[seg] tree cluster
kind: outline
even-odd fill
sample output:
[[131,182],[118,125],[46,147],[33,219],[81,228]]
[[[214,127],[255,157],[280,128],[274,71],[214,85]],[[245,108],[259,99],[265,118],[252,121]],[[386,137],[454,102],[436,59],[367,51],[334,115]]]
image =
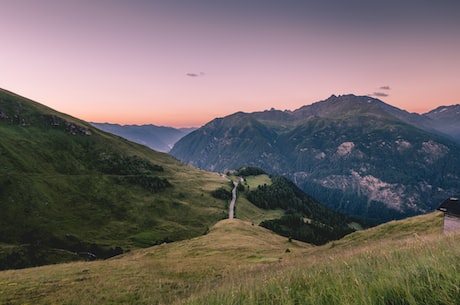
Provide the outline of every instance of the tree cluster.
[[99,161],[98,166],[100,170],[106,174],[117,175],[133,175],[150,174],[153,172],[163,172],[164,168],[159,165],[153,164],[147,160],[137,156],[127,156],[116,154],[102,154]]
[[255,176],[265,174],[267,173],[263,170],[257,167],[253,167],[247,166],[249,167],[242,167],[238,169],[235,173],[238,176],[246,177],[249,176]]
[[126,182],[132,184],[141,186],[144,189],[150,192],[151,193],[156,193],[165,189],[172,186],[172,185],[167,179],[149,175],[134,175],[132,176],[125,176],[121,178],[118,179],[122,181],[122,182]]
[[345,216],[329,209],[324,206],[311,197],[305,194],[290,181],[282,176],[275,175],[271,177],[272,185],[261,185],[256,189],[248,192],[247,199],[257,206],[264,209],[273,209],[280,208],[286,210],[285,215],[279,219],[264,221],[261,225],[282,235],[307,242],[317,244],[322,244],[332,240],[340,238],[354,231],[346,225],[352,220]]
[[214,198],[224,200],[231,200],[232,198],[232,193],[224,188],[225,187],[221,187],[211,192],[211,194]]

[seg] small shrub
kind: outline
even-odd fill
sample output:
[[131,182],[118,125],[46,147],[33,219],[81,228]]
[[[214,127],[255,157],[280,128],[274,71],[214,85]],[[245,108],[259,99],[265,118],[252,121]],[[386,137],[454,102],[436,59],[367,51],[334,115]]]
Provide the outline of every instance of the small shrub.
[[222,187],[221,187],[217,189],[213,191],[212,191],[211,195],[215,198],[224,200],[228,200],[232,199],[232,193],[224,188]]

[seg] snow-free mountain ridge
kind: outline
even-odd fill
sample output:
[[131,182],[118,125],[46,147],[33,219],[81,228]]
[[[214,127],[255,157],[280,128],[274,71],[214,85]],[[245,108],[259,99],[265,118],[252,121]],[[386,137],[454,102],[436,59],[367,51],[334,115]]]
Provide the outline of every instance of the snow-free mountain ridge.
[[460,193],[460,146],[450,134],[443,132],[436,119],[398,109],[372,97],[349,95],[337,96],[333,95],[327,99],[292,111],[273,110],[250,113],[240,112],[212,121],[178,141],[170,153],[181,160],[203,169],[221,171],[246,166],[257,166],[267,171],[287,176],[305,191],[337,210],[377,222],[383,222],[389,220],[432,211],[444,198]]

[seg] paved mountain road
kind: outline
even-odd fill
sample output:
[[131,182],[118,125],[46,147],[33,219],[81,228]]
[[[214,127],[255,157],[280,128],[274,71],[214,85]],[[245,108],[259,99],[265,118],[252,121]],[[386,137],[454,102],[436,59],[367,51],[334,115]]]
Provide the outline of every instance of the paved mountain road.
[[229,209],[229,219],[233,219],[234,217],[234,208],[236,200],[236,193],[238,185],[238,182],[234,182],[233,181],[234,187],[232,191],[232,198]]

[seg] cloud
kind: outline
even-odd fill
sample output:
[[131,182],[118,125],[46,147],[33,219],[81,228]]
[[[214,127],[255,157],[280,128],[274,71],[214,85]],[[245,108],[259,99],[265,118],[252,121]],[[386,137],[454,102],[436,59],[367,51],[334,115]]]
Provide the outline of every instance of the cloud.
[[390,95],[382,92],[373,92],[375,93],[371,94],[371,96],[378,97],[387,97]]
[[201,73],[186,73],[186,76],[191,77],[200,77],[205,75],[205,73],[203,72],[199,72]]
[[381,91],[387,91],[391,90],[390,86],[386,85],[379,87],[378,91],[368,95],[368,96],[375,97],[387,97],[390,95],[387,93]]

